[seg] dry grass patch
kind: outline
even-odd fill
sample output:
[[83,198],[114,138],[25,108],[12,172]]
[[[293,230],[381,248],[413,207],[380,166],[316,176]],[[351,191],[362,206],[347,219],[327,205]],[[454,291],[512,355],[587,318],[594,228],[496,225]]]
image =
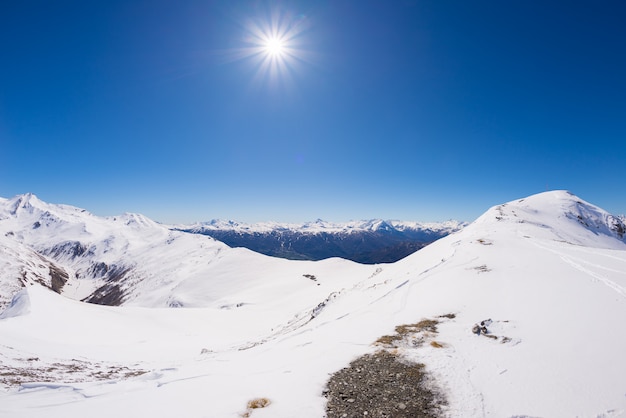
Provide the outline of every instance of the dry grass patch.
[[[382,346],[388,350],[400,347],[402,345],[411,345],[414,347],[420,346],[438,334],[438,325],[441,321],[446,319],[450,320],[457,316],[453,313],[441,315],[434,319],[424,319],[416,323],[410,324],[399,325],[395,327],[395,334],[391,335],[384,335],[377,339],[374,344]],[[440,348],[445,346],[443,343],[435,342]]]
[[382,336],[376,340],[375,344],[387,346],[394,346],[396,342],[401,340],[402,338],[401,336],[397,335],[385,335],[383,336]]
[[424,332],[425,331],[435,333],[437,332],[437,325],[440,321],[429,319],[425,319],[415,324],[409,324],[396,326],[395,330],[397,334],[401,336],[405,336],[412,333]]
[[[73,359],[63,362],[48,363],[36,357],[14,359],[15,365],[2,365],[0,369],[0,388],[18,386],[25,383],[36,382],[76,383],[120,379],[127,379],[144,374],[146,370],[108,363],[100,362],[90,362]],[[4,363],[0,358],[0,364]]]
[[396,334],[392,335],[386,335],[382,336],[376,340],[375,344],[382,345],[386,347],[397,347],[400,342],[414,335],[422,333],[423,334],[433,334],[437,333],[437,325],[439,321],[430,319],[426,319],[414,324],[407,324],[396,326],[395,329]]
[[255,409],[264,408],[268,406],[271,402],[269,399],[265,398],[255,398],[257,399],[250,400],[247,405],[248,410],[249,409]]
[[270,405],[271,401],[267,398],[262,397],[264,398],[256,398],[249,401],[248,400],[247,407],[247,411],[242,414],[241,415],[242,418],[248,418],[250,417],[253,410],[258,409],[264,408]]

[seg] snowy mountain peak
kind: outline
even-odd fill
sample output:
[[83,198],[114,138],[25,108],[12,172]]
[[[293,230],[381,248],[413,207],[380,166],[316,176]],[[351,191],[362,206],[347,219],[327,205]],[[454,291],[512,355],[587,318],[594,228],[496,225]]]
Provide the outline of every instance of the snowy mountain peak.
[[391,231],[395,229],[395,228],[386,221],[382,220],[376,220],[371,223],[371,229],[375,231]]
[[4,214],[3,219],[9,217],[27,222],[35,222],[38,218],[42,217],[47,221],[52,219],[59,220],[73,221],[79,218],[94,217],[90,213],[83,209],[68,205],[47,203],[41,200],[31,192],[23,195],[18,195],[10,199],[0,199],[0,214]]
[[159,224],[145,216],[141,214],[127,212],[121,215],[107,218],[116,222],[135,228],[148,228],[160,225]]
[[9,200],[5,203],[7,211],[12,215],[16,215],[21,212],[24,211],[32,214],[35,208],[42,209],[45,205],[42,201],[37,198],[34,194],[30,193],[25,193],[27,194],[18,195]]
[[601,245],[606,248],[622,248],[626,242],[626,226],[623,220],[590,203],[585,201],[568,191],[562,190],[541,193],[492,207],[474,223],[497,223],[508,222],[534,224],[559,237],[564,241],[580,245]]

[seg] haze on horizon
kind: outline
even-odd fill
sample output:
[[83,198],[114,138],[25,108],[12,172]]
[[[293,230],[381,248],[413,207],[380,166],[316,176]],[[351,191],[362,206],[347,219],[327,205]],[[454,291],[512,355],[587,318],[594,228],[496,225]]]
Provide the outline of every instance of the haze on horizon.
[[597,3],[463,1],[443,2],[412,0],[390,2],[334,0],[306,1],[167,1],[51,2],[11,2],[0,7],[0,51],[2,55],[0,101],[0,196],[7,198],[30,191],[48,202],[74,205],[104,216],[136,211],[164,223],[186,223],[221,218],[247,222],[264,221],[302,222],[318,219],[336,221],[377,218],[428,221],[473,220],[491,206],[549,189],[565,189],[618,215],[626,212],[623,173],[626,162],[626,44],[626,4],[617,0]]

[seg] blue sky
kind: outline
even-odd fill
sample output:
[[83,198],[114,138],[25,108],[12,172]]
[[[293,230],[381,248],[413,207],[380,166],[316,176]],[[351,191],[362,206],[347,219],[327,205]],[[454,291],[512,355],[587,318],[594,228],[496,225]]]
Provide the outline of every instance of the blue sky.
[[[619,1],[423,1],[419,0],[219,1],[62,1],[4,1],[0,7],[0,197],[32,192],[45,201],[80,206],[101,216],[137,211],[162,222],[188,222],[221,218],[248,221],[305,221],[320,218],[331,221],[374,218],[432,221],[451,219],[473,220],[490,206],[550,189],[566,189],[614,213],[626,213],[626,3]],[[273,25],[289,32],[283,42],[283,55],[272,56],[279,69],[264,67],[265,53],[252,56],[250,48],[259,46],[258,34]]]

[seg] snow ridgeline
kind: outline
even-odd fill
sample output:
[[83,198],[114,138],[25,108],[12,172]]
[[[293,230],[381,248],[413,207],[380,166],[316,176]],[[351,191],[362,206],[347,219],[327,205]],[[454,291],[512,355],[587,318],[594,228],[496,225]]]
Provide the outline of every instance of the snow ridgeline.
[[[24,383],[0,393],[0,416],[20,417],[143,415],[147,416],[228,417],[324,417],[326,404],[323,394],[330,376],[361,356],[389,348],[406,360],[422,363],[431,383],[447,400],[439,413],[448,417],[519,416],[548,417],[622,417],[626,410],[626,335],[621,332],[626,315],[626,246],[620,219],[566,192],[559,191],[536,195],[494,207],[465,229],[438,241],[397,263],[381,266],[362,266],[337,260],[334,266],[315,261],[307,264],[282,260],[279,275],[260,259],[245,259],[246,251],[233,251],[233,262],[223,265],[223,280],[190,282],[184,294],[211,292],[202,309],[147,309],[133,306],[105,307],[76,302],[35,286],[27,288],[31,306],[0,319],[0,362],[17,370],[29,359],[31,364],[72,364],[52,382]],[[83,372],[84,382],[70,380],[72,367],[95,368],[102,365],[129,373],[112,374],[110,379],[98,382],[95,371]],[[405,325],[441,318],[435,331]],[[471,332],[474,325],[488,318],[486,335]],[[146,289],[159,289],[161,300],[172,288],[155,283]],[[242,273],[246,269],[254,273],[228,281],[228,274]],[[336,266],[342,267],[341,274],[334,275]],[[137,369],[147,373],[132,377]]]
[[467,223],[453,220],[442,222],[410,222],[406,221],[377,219],[345,222],[330,222],[319,219],[313,222],[297,223],[265,222],[247,223],[230,220],[215,219],[207,222],[202,222],[190,225],[176,225],[177,229],[199,229],[233,231],[240,233],[264,233],[276,231],[287,231],[313,234],[326,233],[337,233],[341,232],[352,233],[367,231],[392,230],[402,231],[407,230],[422,230],[455,232],[463,227]]
[[[137,213],[105,218],[95,216],[82,209],[64,205],[54,205],[43,202],[33,195],[22,195],[9,200],[0,200],[0,266],[4,267],[0,274],[0,308],[8,305],[11,297],[25,285],[35,283],[41,284],[73,299],[108,305],[155,307],[199,307],[238,304],[250,294],[249,303],[256,301],[257,288],[273,287],[275,292],[298,288],[298,277],[311,287],[311,282],[301,278],[308,274],[342,282],[346,271],[360,270],[362,275],[369,275],[371,267],[359,267],[345,260],[332,259],[319,263],[289,263],[284,260],[267,257],[241,248],[234,249],[209,237],[171,230]],[[317,301],[330,293],[318,281],[319,289],[302,289],[313,294]]]

